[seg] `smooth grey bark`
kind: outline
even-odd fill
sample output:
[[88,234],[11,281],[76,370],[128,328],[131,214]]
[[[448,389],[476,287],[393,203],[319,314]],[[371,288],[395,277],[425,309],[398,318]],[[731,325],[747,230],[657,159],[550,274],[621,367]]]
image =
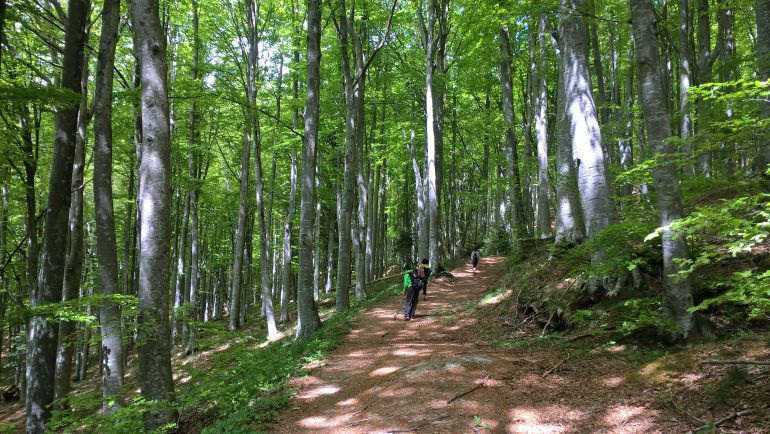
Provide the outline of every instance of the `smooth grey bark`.
[[[313,296],[315,301],[319,300],[320,292],[321,269],[323,256],[322,255],[321,230],[322,207],[320,197],[315,197],[315,210],[314,221],[313,238],[316,242],[314,243],[313,264]],[[314,175],[315,191],[319,190],[320,183],[319,168],[316,166]]]
[[[757,30],[756,46],[757,60],[758,79],[765,81],[770,80],[770,0],[755,0],[755,11]],[[760,134],[759,141],[758,152],[754,164],[754,171],[758,174],[764,174],[770,161],[770,134],[765,130]],[[770,119],[770,99],[766,98],[760,101],[761,116],[765,120]]]
[[[158,0],[133,0],[130,6],[140,71],[141,85],[142,141],[140,148],[139,179],[139,253],[138,268],[139,299],[137,312],[139,368],[138,377],[142,395],[147,400],[173,402],[175,397],[170,356],[169,303],[169,282],[171,241],[170,214],[171,192],[170,179],[171,173],[169,113],[167,79],[166,43],[160,22]],[[145,413],[145,428],[152,429],[176,421],[176,410],[165,408]]]
[[[107,297],[119,294],[118,279],[117,251],[112,186],[112,149],[113,145],[112,116],[113,71],[120,16],[120,0],[105,0],[102,16],[102,25],[97,65],[94,98],[94,196],[96,235],[96,252],[99,262],[98,275],[101,294]],[[107,415],[111,414],[121,406],[120,392],[123,385],[123,345],[120,327],[121,319],[119,303],[106,299],[101,303],[99,316],[101,331],[101,371],[103,394],[103,412]],[[125,238],[130,240],[130,231],[126,231]],[[124,282],[124,292],[127,282],[127,278]]]
[[259,51],[259,30],[256,25],[259,17],[259,4],[252,0],[245,0],[247,12],[247,34],[248,48],[246,66],[246,93],[248,105],[244,112],[245,122],[241,157],[239,195],[239,209],[234,244],[233,271],[230,294],[230,313],[229,329],[233,331],[241,327],[243,265],[247,222],[247,213],[249,165],[251,147],[260,140],[258,119],[255,111],[257,86]]
[[[620,168],[625,171],[629,169],[633,164],[633,152],[632,141],[634,125],[634,116],[633,112],[634,98],[633,88],[634,88],[634,67],[630,65],[626,77],[624,101],[625,112],[623,122],[624,128],[618,138]],[[632,194],[632,184],[625,184],[622,188],[622,195],[627,196]],[[628,57],[633,59],[633,35],[630,42]]]
[[[196,327],[190,325],[190,322],[199,321],[200,313],[197,298],[199,275],[199,253],[200,249],[199,228],[198,196],[200,188],[200,134],[198,122],[200,116],[196,100],[192,100],[189,117],[189,131],[190,149],[188,157],[188,175],[190,184],[188,188],[190,221],[189,233],[190,237],[189,268],[185,285],[185,294],[184,301],[187,308],[184,320],[185,354],[192,354],[195,349],[197,334]],[[199,24],[199,4],[197,0],[192,0],[193,54],[191,73],[191,79],[195,82],[200,79],[200,47]]]
[[[585,11],[585,0],[562,0],[562,8],[571,12],[562,14],[560,18],[559,31],[562,55],[561,73],[560,77],[564,84],[565,112],[572,142],[573,157],[575,161],[578,187],[583,213],[586,237],[591,237],[608,226],[613,220],[613,204],[611,200],[607,170],[588,66],[588,45],[586,28],[581,13]],[[604,259],[604,249],[599,248],[592,252],[592,262],[601,263]]]
[[426,257],[428,253],[427,220],[427,216],[425,200],[425,184],[423,178],[423,173],[416,157],[415,146],[415,130],[411,129],[410,138],[411,139],[407,140],[404,133],[404,139],[407,150],[411,159],[415,182],[415,189],[417,212],[416,221],[418,242],[417,247],[417,254],[420,259]]
[[438,248],[438,227],[439,217],[438,212],[437,171],[437,149],[440,145],[437,133],[436,123],[441,114],[436,112],[437,101],[434,94],[434,49],[436,38],[435,32],[437,1],[430,0],[427,7],[428,11],[427,24],[424,29],[425,33],[424,45],[425,51],[425,80],[426,92],[425,97],[426,119],[426,171],[425,175],[429,244],[428,255],[431,267],[435,269],[438,264],[439,253]]
[[683,216],[679,181],[676,165],[669,163],[675,161],[676,150],[666,141],[671,135],[670,120],[660,71],[656,37],[655,18],[653,7],[649,0],[630,0],[633,30],[635,42],[639,92],[649,144],[661,163],[653,169],[653,175],[657,205],[660,220],[664,271],[664,292],[663,301],[664,311],[674,322],[678,328],[672,337],[676,340],[686,339],[692,323],[692,314],[689,310],[693,305],[692,291],[689,279],[675,275],[681,270],[678,261],[685,260],[689,257],[684,235],[670,228],[671,223]]
[[[249,166],[251,143],[249,130],[244,132],[241,156],[241,163],[239,195],[239,204],[237,222],[234,237],[234,246],[232,272],[232,279],[230,291],[229,328],[231,332],[240,328],[242,295],[243,265],[246,233],[248,190]],[[247,117],[251,115],[244,113]]]
[[[679,0],[679,72],[680,84],[679,88],[680,96],[679,102],[680,122],[680,137],[683,142],[682,153],[685,158],[692,158],[692,150],[690,142],[693,132],[693,120],[690,111],[690,99],[688,93],[692,80],[694,62],[693,49],[691,42],[691,23],[692,19],[690,7],[691,0]],[[684,167],[686,173],[695,175],[695,166],[687,163]]]
[[[698,24],[697,35],[699,56],[698,54],[697,84],[701,85],[713,81],[713,65],[718,57],[719,47],[712,49],[711,44],[711,30],[709,0],[697,0]],[[699,142],[707,144],[706,148],[697,149],[696,153],[698,157],[698,172],[703,176],[708,177],[712,176],[712,152],[708,145],[711,130],[712,114],[710,105],[702,102],[696,104],[697,126],[698,134],[703,137]]]
[[[71,186],[78,114],[78,106],[61,108],[55,115],[55,131],[47,210],[37,293],[31,293],[31,307],[37,307],[61,301],[65,260],[63,253],[66,248],[67,230],[71,193]],[[26,432],[31,433],[43,433],[51,413],[50,406],[54,398],[55,371],[58,325],[53,319],[41,314],[34,314],[28,320],[28,335],[26,381]],[[62,64],[61,87],[81,95],[81,85],[88,3],[83,0],[69,0],[64,53]]]
[[[355,61],[355,77],[353,85],[353,106],[355,113],[355,144],[358,196],[358,207],[356,227],[353,233],[356,269],[355,294],[357,301],[366,298],[365,284],[368,279],[367,275],[366,238],[367,227],[366,220],[366,214],[369,201],[368,190],[369,180],[364,171],[365,124],[365,105],[364,107],[366,78],[364,67],[363,50],[361,37],[355,30],[355,15],[351,14],[348,24],[348,31],[353,43],[353,53]],[[365,23],[360,21],[359,25],[365,28]],[[351,10],[355,11],[355,2]]]
[[[735,23],[735,12],[732,1],[718,0],[718,43],[720,47],[719,54],[720,63],[719,74],[720,81],[725,82],[733,82],[736,78],[736,65],[735,61],[736,51],[736,44],[734,31]],[[721,157],[722,161],[720,165],[724,168],[725,175],[732,177],[736,171],[735,140],[728,136],[721,140]],[[727,121],[731,121],[735,110],[733,101],[726,101],[725,117]],[[732,89],[731,85],[728,89]]]
[[309,0],[307,15],[307,76],[303,150],[302,159],[302,179],[300,213],[299,250],[299,268],[297,302],[298,321],[296,337],[301,340],[309,338],[321,325],[320,320],[313,297],[312,279],[313,247],[314,242],[312,234],[313,216],[314,183],[319,119],[320,87],[320,60],[321,54],[320,45],[321,29],[320,0]]
[[[563,244],[570,245],[582,241],[585,236],[582,211],[578,193],[576,172],[573,160],[572,133],[570,124],[565,105],[566,99],[566,89],[565,80],[560,76],[558,81],[557,100],[557,129],[556,182],[556,229],[555,240],[556,244]],[[556,54],[559,72],[565,70],[565,61],[561,46],[561,38],[557,40],[552,30],[552,45]]]
[[546,17],[541,15],[538,28],[539,65],[533,69],[533,82],[535,89],[534,114],[535,133],[537,145],[537,173],[538,177],[537,196],[537,233],[539,239],[550,238],[553,234],[551,226],[550,193],[550,184],[548,168],[547,109],[547,62],[545,48]]
[[269,242],[270,232],[269,226],[266,220],[264,198],[264,182],[261,153],[261,143],[257,140],[254,144],[254,154],[256,203],[257,221],[259,233],[260,263],[260,283],[262,303],[262,311],[265,317],[267,325],[267,336],[268,340],[275,340],[279,334],[277,329],[273,307],[273,301],[271,291],[271,259]]
[[[71,200],[69,212],[68,230],[69,230],[65,260],[62,301],[70,301],[77,299],[79,295],[83,266],[83,204],[85,153],[85,142],[87,137],[88,119],[88,103],[87,99],[88,89],[88,56],[83,57],[83,74],[81,85],[82,91],[78,114],[73,163],[71,187]],[[56,360],[56,371],[54,391],[54,399],[58,400],[66,397],[70,393],[77,325],[76,321],[61,321],[59,325],[58,345]],[[56,405],[57,409],[64,407]]]
[[297,177],[297,151],[295,147],[291,152],[290,185],[286,218],[283,225],[282,250],[282,267],[281,288],[280,311],[280,322],[285,323],[289,321],[289,309],[290,297],[294,290],[293,285],[291,261],[292,257],[292,230],[296,207]]
[[[327,224],[328,231],[327,238],[327,253],[324,292],[327,294],[331,292],[334,284],[333,278],[334,278],[335,263],[334,258],[336,231],[336,224],[337,206],[333,210],[329,206],[327,216],[328,217]],[[339,192],[335,185],[334,190],[336,200],[336,204],[339,204]]]
[[349,289],[351,278],[351,259],[353,240],[351,234],[352,226],[351,221],[352,215],[356,161],[356,136],[357,120],[356,115],[353,76],[351,69],[349,54],[349,35],[347,17],[347,10],[344,0],[341,0],[339,22],[337,31],[340,44],[340,50],[342,65],[345,106],[345,137],[344,168],[342,186],[342,198],[338,228],[339,244],[336,293],[336,312],[343,312],[350,308]]
[[507,165],[506,171],[509,178],[508,183],[508,198],[510,202],[511,232],[512,246],[516,255],[521,254],[522,240],[525,234],[520,182],[517,141],[514,129],[515,122],[512,84],[511,59],[512,55],[507,27],[502,25],[500,33],[500,42],[502,98],[502,105],[504,120],[506,124],[505,137],[506,146],[504,151]]
[[[187,191],[182,193],[181,187],[177,187],[174,194],[177,198],[177,208],[176,213],[177,217],[176,228],[177,226],[176,235],[177,239],[175,255],[176,256],[175,279],[173,298],[174,300],[172,312],[173,317],[171,329],[171,333],[172,345],[176,345],[178,341],[181,330],[182,319],[180,318],[184,295],[185,280],[187,273],[187,248],[188,228],[190,205],[190,197]],[[183,212],[179,216],[179,200],[182,195],[184,203]]]

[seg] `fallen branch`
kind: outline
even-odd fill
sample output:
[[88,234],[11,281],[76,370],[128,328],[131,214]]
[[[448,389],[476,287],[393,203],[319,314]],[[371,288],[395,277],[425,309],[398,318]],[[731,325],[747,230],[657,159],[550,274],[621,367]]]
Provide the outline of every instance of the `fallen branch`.
[[616,330],[608,329],[604,329],[603,333],[588,332],[576,335],[571,337],[567,337],[563,338],[565,343],[571,342],[587,337],[593,336],[597,336],[609,334],[615,334],[620,333]]
[[387,336],[390,332],[390,330],[387,331],[379,337],[384,338],[386,337],[384,336]]
[[749,409],[749,410],[740,411],[736,411],[712,423],[706,423],[694,430],[688,432],[688,434],[696,433],[709,428],[710,427],[717,427],[722,424],[728,421],[737,417],[755,413],[754,410]]
[[351,418],[357,415],[366,410],[369,406],[368,404],[361,409],[351,414]]
[[482,382],[478,384],[471,389],[467,391],[458,394],[453,397],[449,400],[448,399],[447,404],[451,404],[454,401],[479,389],[485,386],[489,378],[488,374],[482,381]]
[[348,424],[348,427],[352,427],[361,423],[366,422],[370,420],[369,418],[365,418],[367,419],[362,419],[357,421],[351,422],[353,423]]
[[567,353],[567,356],[556,365],[550,369],[543,373],[541,377],[543,378],[545,377],[557,369],[563,364],[570,358],[570,353]]
[[751,365],[770,365],[770,361],[748,360],[719,360],[711,359],[709,360],[701,361],[700,364],[730,364]]

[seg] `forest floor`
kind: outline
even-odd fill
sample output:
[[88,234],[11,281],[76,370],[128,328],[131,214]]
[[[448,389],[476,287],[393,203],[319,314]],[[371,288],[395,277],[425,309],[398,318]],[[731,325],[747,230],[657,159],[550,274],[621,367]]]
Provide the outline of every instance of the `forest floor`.
[[541,327],[521,321],[523,316],[509,311],[513,290],[489,292],[491,288],[505,288],[507,265],[503,257],[484,257],[475,275],[467,263],[451,270],[454,279],[437,279],[429,285],[427,299],[421,299],[414,320],[403,321],[403,297],[391,297],[359,315],[344,343],[330,353],[326,359],[307,367],[307,375],[291,380],[298,393],[270,430],[277,433],[323,432],[346,433],[461,433],[465,432],[554,433],[605,433],[770,432],[770,415],[767,398],[770,394],[767,366],[704,365],[700,362],[712,358],[770,360],[770,338],[767,332],[749,332],[726,342],[690,345],[676,349],[643,346],[614,340],[612,334],[540,337]]

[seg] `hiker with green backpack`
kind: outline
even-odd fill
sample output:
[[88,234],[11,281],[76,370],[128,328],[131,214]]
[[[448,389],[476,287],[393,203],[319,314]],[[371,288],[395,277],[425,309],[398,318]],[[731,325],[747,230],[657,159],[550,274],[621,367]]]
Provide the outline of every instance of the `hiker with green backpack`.
[[428,260],[424,258],[415,271],[408,262],[404,266],[404,288],[406,297],[404,311],[404,319],[407,321],[411,320],[414,316],[419,297],[419,293],[421,290],[425,296],[426,294],[428,278],[432,270],[428,266]]

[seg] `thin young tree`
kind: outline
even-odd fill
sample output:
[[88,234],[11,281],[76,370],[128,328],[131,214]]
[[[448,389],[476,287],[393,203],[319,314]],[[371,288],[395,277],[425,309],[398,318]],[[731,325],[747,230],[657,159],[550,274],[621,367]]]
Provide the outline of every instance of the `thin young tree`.
[[[61,252],[65,251],[71,194],[71,184],[78,115],[78,106],[74,105],[60,109],[56,114],[52,166],[50,175],[48,200],[38,286],[36,293],[29,294],[32,308],[61,301],[65,259]],[[46,423],[51,414],[51,404],[54,398],[55,369],[58,332],[58,324],[44,314],[38,313],[31,316],[28,323],[27,365],[26,380],[27,389],[26,400],[26,432],[31,433],[43,433],[46,429]],[[68,5],[64,53],[62,64],[61,87],[80,96],[88,5],[85,0],[69,0]]]
[[[94,100],[94,197],[96,224],[96,248],[99,261],[99,284],[102,294],[108,297],[120,293],[118,286],[117,250],[112,187],[112,114],[113,71],[120,16],[120,0],[105,0],[102,16],[102,26],[97,64]],[[120,326],[121,321],[119,304],[112,300],[107,299],[100,306],[101,345],[102,361],[103,409],[105,414],[110,414],[119,408],[121,401],[119,395],[123,382],[123,348]]]
[[[770,80],[770,0],[755,0],[755,11],[757,30],[757,35],[756,42],[758,78],[764,81]],[[759,144],[757,157],[754,164],[755,170],[760,174],[764,174],[770,161],[770,136],[765,129],[759,138]],[[770,99],[765,98],[760,101],[761,114],[763,120],[770,121]]]
[[[169,283],[171,240],[171,152],[167,77],[166,40],[160,20],[158,0],[132,0],[131,13],[140,72],[141,94],[141,117],[142,141],[140,145],[138,202],[139,212],[138,304],[137,311],[139,369],[138,378],[142,396],[149,401],[171,402],[175,400],[174,385],[172,377],[169,314]],[[165,406],[145,413],[145,428],[152,429],[176,421],[176,411]]]

